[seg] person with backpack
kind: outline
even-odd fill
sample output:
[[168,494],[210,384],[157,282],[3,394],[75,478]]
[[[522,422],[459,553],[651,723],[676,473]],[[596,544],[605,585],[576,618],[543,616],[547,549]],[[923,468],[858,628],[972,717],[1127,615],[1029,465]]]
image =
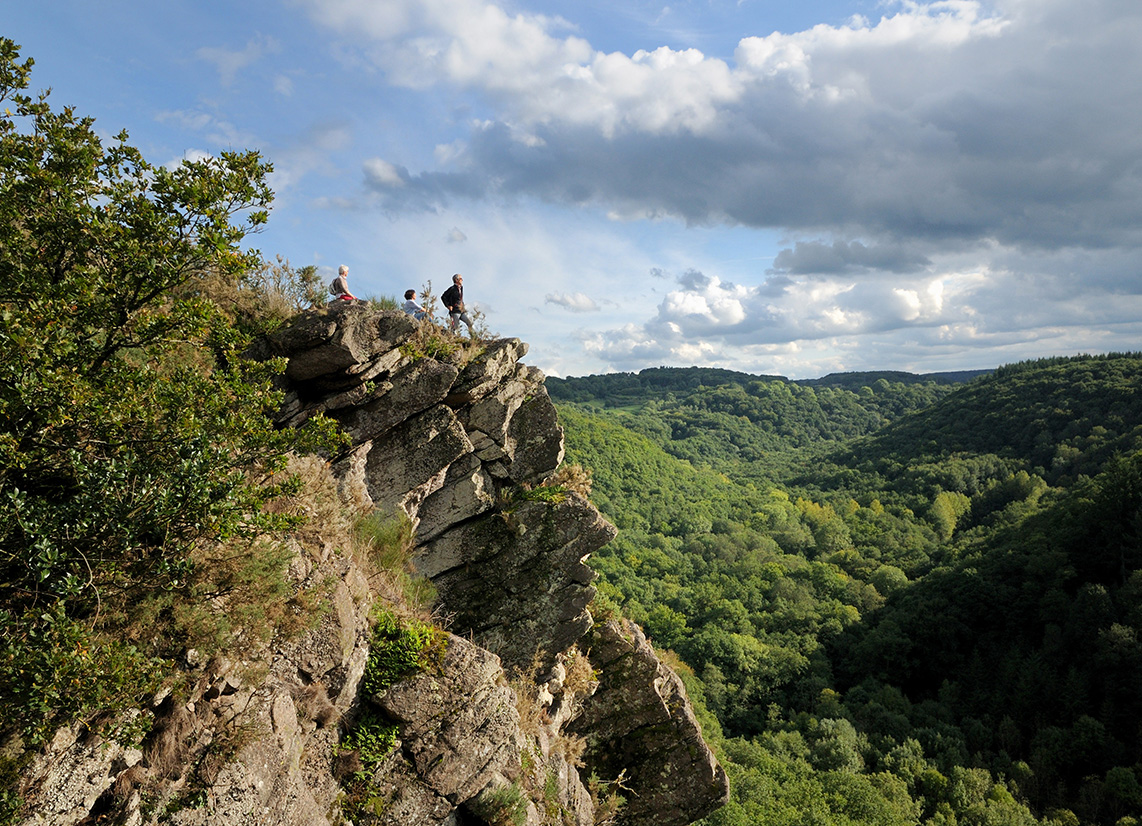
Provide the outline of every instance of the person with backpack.
[[358,300],[349,290],[347,282],[348,269],[347,265],[340,265],[338,271],[338,275],[331,283],[329,289],[330,294],[334,295],[338,300]]
[[441,300],[449,312],[449,330],[455,334],[459,322],[464,322],[467,326],[470,338],[474,337],[473,325],[466,311],[463,294],[463,277],[458,273],[452,276],[452,286],[441,295]]

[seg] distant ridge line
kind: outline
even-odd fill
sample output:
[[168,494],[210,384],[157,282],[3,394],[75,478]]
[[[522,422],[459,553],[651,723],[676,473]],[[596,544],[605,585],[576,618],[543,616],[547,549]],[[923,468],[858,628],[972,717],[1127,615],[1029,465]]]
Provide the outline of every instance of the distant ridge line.
[[865,385],[883,378],[889,382],[912,383],[931,381],[941,384],[953,384],[966,383],[979,377],[989,375],[996,371],[993,367],[989,369],[946,371],[917,374],[904,371],[862,371],[831,373],[821,378],[796,380],[791,383],[809,386],[820,386],[857,387]]
[[547,377],[549,382],[573,382],[589,379],[639,379],[641,383],[649,385],[671,382],[681,376],[691,377],[698,380],[695,384],[713,385],[732,382],[753,381],[779,381],[808,386],[859,386],[882,379],[895,382],[910,383],[933,381],[942,384],[964,383],[994,372],[996,368],[971,370],[930,372],[920,374],[897,370],[837,372],[813,379],[792,379],[778,374],[757,374],[721,368],[703,367],[672,367],[661,366],[645,368],[639,371],[624,371],[609,373],[589,374],[585,376]]

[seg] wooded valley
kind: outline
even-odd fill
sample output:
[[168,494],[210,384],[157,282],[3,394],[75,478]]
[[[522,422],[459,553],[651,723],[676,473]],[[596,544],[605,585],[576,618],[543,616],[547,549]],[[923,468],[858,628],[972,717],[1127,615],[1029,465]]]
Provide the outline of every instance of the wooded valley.
[[658,649],[676,653],[694,695],[707,707],[704,728],[731,775],[733,800],[705,822],[713,826],[745,824],[1134,824],[1141,815],[1142,647],[1137,640],[1142,613],[1142,354],[1047,359],[1005,366],[989,374],[848,374],[804,383],[699,367],[547,381],[567,432],[567,456],[593,473],[593,500],[620,529],[619,538],[592,559],[601,576],[597,613],[611,603],[643,625]]

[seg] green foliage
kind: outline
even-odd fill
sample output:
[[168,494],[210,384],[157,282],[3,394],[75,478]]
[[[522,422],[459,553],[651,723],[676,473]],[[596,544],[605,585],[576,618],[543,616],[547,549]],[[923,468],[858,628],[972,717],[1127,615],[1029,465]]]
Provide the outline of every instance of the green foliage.
[[731,777],[733,800],[705,823],[1118,823],[1142,816],[1136,785],[1142,751],[1136,688],[1142,676],[1142,441],[1142,357],[1119,355],[1046,360],[1004,369],[966,385],[841,376],[812,385],[704,370],[664,370],[552,383],[567,434],[567,456],[592,471],[595,503],[621,528],[620,537],[593,557],[601,597],[643,625],[657,645],[671,647],[693,669],[690,692],[703,698],[718,723],[706,729]]
[[588,779],[587,786],[593,805],[595,826],[611,826],[617,822],[622,808],[626,803],[626,798],[623,792],[630,793],[630,788],[623,784],[626,779],[625,768],[615,780],[605,780],[592,773]]
[[473,813],[490,826],[523,826],[527,820],[527,798],[518,784],[513,784],[490,787],[482,791],[467,804]]
[[541,485],[533,487],[525,486],[517,486],[506,489],[502,495],[502,505],[505,511],[509,512],[523,502],[539,502],[551,505],[559,504],[565,501],[568,493],[567,488],[559,485]]
[[383,296],[379,297],[373,297],[369,299],[370,305],[379,310],[393,311],[400,308],[400,304],[396,298],[391,296]]
[[66,617],[62,603],[57,603],[40,615],[13,615],[0,610],[0,673],[6,709],[11,716],[4,724],[21,731],[32,744],[42,742],[58,726],[93,710],[112,715],[131,706],[138,696],[157,687],[161,672],[159,661],[146,656],[131,644],[92,632],[88,625]]
[[16,791],[21,772],[31,760],[33,756],[32,751],[26,751],[22,756],[14,757],[5,751],[0,751],[0,824],[7,826],[18,822],[18,816],[25,804],[23,797]]
[[374,624],[370,639],[370,651],[361,685],[362,690],[367,697],[381,695],[391,685],[412,674],[432,667],[443,658],[447,645],[447,635],[436,627],[412,618],[405,619],[382,607],[373,616]]
[[[0,524],[0,603],[6,622],[0,673],[3,726],[19,725],[35,739],[52,725],[122,705],[130,691],[147,691],[154,654],[111,642],[138,622],[137,608],[163,592],[188,597],[210,576],[197,565],[196,553],[209,543],[251,540],[295,522],[263,507],[290,488],[281,471],[288,451],[336,444],[332,422],[318,421],[304,432],[275,429],[266,414],[281,403],[271,381],[282,365],[243,358],[249,338],[198,286],[215,277],[236,283],[260,265],[256,252],[239,247],[245,235],[264,223],[271,194],[264,180],[270,169],[255,152],[234,152],[169,168],[151,165],[120,133],[106,147],[88,118],[50,108],[46,93],[33,98],[25,94],[31,62],[18,63],[18,46],[0,38],[0,99],[8,104],[0,121]],[[33,684],[50,695],[38,701],[27,688]]]
[[354,820],[379,813],[387,803],[389,790],[377,787],[371,780],[376,768],[391,752],[399,732],[398,727],[384,716],[371,702],[400,680],[438,665],[446,652],[447,635],[439,629],[415,619],[402,617],[385,608],[379,607],[374,611],[369,654],[361,684],[361,691],[365,702],[352,727],[347,730],[338,749],[338,753],[352,757],[352,769],[345,780],[346,794],[341,807]]
[[370,560],[376,568],[383,569],[403,568],[408,560],[408,553],[413,544],[414,530],[411,522],[403,511],[387,518],[379,512],[374,512],[362,517],[357,526],[358,535],[368,549]]
[[790,382],[782,377],[758,376],[708,368],[656,368],[633,374],[613,374],[561,380],[548,379],[548,391],[556,402],[572,401],[598,410],[600,401],[622,425],[657,440],[670,455],[734,471],[735,475],[752,474],[756,468],[772,469],[784,464],[783,452],[793,449],[820,449],[851,437],[873,433],[896,418],[929,405],[952,391],[952,384],[912,379],[891,383],[880,377],[871,388],[848,389],[841,383],[812,386],[806,382]]
[[379,763],[392,752],[399,731],[397,726],[384,718],[380,713],[370,707],[365,710],[355,724],[345,735],[339,747],[341,751],[355,751],[362,766],[355,774],[355,780],[367,781]]

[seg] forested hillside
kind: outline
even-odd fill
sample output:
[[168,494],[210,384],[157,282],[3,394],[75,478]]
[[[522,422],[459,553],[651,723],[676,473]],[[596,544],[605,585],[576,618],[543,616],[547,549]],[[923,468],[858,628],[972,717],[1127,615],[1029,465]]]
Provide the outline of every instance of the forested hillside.
[[673,650],[693,671],[693,693],[706,698],[708,735],[719,743],[733,782],[733,801],[708,823],[1136,823],[1142,812],[1142,707],[1133,696],[1142,679],[1142,397],[1142,356],[1123,354],[1023,362],[968,381],[876,374],[867,385],[838,376],[816,386],[725,371],[667,369],[549,382],[567,432],[568,456],[594,472],[594,500],[621,529],[619,538],[595,558],[605,596],[642,623],[658,648]]
[[903,414],[927,407],[947,395],[954,385],[914,376],[908,381],[889,382],[884,374],[868,374],[870,383],[853,392],[840,381],[824,383],[816,387],[772,376],[755,376],[710,368],[656,368],[633,373],[560,380],[548,379],[549,392],[556,402],[570,402],[587,410],[604,410],[629,429],[649,436],[675,457],[732,469],[738,474],[770,476],[776,465],[808,461],[808,455],[795,453],[791,449],[815,448],[813,454],[848,438],[874,433]]

